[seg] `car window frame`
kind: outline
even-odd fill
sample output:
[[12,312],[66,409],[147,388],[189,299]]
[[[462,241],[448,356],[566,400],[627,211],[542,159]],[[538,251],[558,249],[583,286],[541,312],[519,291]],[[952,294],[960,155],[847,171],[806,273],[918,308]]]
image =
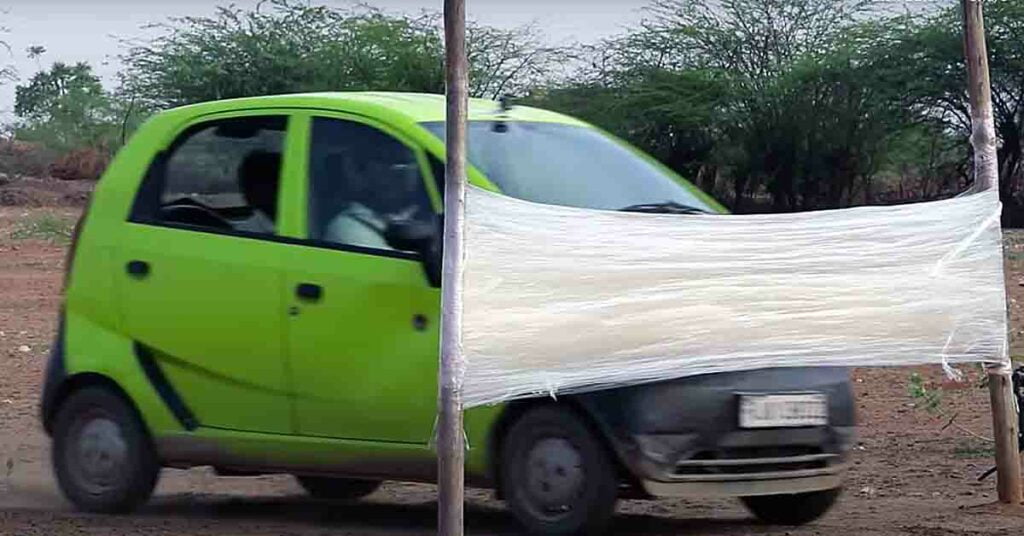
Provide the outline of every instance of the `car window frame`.
[[[129,213],[126,219],[127,223],[248,239],[275,242],[295,242],[284,232],[287,228],[283,223],[293,210],[286,196],[298,179],[294,172],[296,124],[296,110],[287,108],[247,108],[199,115],[188,118],[174,128],[168,130],[149,160],[142,178],[134,194]],[[169,158],[175,149],[190,139],[190,135],[218,121],[250,117],[280,118],[284,120],[284,137],[281,149],[281,165],[277,198],[277,215],[274,234],[234,229],[221,229],[184,223],[161,221],[151,217],[152,202],[159,200],[165,182],[162,174]]]

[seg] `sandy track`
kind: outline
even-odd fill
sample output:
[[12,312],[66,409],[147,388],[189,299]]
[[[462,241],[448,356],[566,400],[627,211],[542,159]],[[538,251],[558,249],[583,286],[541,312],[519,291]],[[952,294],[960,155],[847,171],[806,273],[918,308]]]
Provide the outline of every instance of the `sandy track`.
[[[134,516],[93,516],[76,513],[58,494],[49,469],[48,441],[36,422],[37,398],[58,305],[63,247],[40,240],[16,240],[9,237],[16,224],[47,209],[69,218],[74,213],[69,209],[0,208],[0,535],[213,535],[222,536],[352,534],[389,535],[434,533],[434,488],[423,485],[390,484],[358,505],[327,504],[307,499],[289,477],[221,478],[204,469],[165,471],[153,502]],[[954,427],[941,430],[948,419],[926,413],[907,395],[907,369],[855,371],[861,434],[845,493],[837,508],[819,522],[799,529],[771,528],[757,524],[732,501],[629,501],[622,503],[614,531],[619,534],[693,535],[699,534],[888,535],[1019,534],[1024,528],[1023,513],[994,507],[994,481],[974,482],[977,475],[992,463],[988,444]],[[983,435],[989,434],[986,391],[969,385],[945,391],[943,410],[956,417],[956,424]],[[470,534],[517,534],[511,518],[487,492],[473,490],[467,508],[467,524]],[[1017,282],[1024,259],[1015,258],[1011,247],[1008,279],[1016,340],[1023,288]],[[916,369],[938,385],[943,379],[935,369]]]

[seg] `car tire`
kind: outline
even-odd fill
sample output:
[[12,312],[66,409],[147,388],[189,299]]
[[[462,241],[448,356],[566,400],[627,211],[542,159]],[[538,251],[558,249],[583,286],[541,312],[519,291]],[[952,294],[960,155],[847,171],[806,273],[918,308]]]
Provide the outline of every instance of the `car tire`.
[[606,533],[615,510],[619,483],[616,467],[610,454],[597,436],[577,414],[566,407],[551,405],[529,410],[516,421],[504,436],[500,454],[500,480],[503,497],[520,523],[532,534],[551,536]]
[[375,492],[381,485],[381,481],[336,478],[312,476],[296,476],[296,480],[313,498],[338,501],[348,501],[360,499]]
[[747,509],[759,519],[769,524],[794,526],[801,525],[814,521],[823,515],[833,506],[841,492],[840,488],[835,489],[795,494],[745,497],[741,499]]
[[81,510],[94,513],[124,513],[132,511],[149,499],[158,479],[160,467],[151,438],[134,409],[117,394],[104,387],[86,387],[69,395],[57,412],[53,429],[52,463],[59,487],[68,500]]

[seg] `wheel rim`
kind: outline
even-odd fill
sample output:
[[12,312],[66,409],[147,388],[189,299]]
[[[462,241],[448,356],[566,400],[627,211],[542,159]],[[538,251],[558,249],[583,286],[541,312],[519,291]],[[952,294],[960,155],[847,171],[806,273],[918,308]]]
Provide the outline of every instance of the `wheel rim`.
[[568,440],[561,438],[545,438],[535,443],[527,454],[526,480],[524,488],[526,503],[535,514],[544,519],[551,520],[561,518],[571,513],[584,488],[585,474],[579,450]]
[[100,495],[106,493],[120,485],[128,459],[128,447],[119,424],[105,416],[92,416],[82,420],[80,425],[75,428],[66,455],[67,466],[76,486],[92,495]]

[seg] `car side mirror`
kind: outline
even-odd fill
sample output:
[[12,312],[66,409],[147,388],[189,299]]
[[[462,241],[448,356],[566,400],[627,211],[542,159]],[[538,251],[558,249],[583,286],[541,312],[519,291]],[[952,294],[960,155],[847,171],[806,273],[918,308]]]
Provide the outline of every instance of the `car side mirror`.
[[432,287],[439,288],[441,283],[442,248],[443,244],[441,220],[439,218],[434,221],[403,221],[393,222],[388,225],[384,233],[384,240],[393,248],[403,251],[412,251],[420,254],[426,277]]

